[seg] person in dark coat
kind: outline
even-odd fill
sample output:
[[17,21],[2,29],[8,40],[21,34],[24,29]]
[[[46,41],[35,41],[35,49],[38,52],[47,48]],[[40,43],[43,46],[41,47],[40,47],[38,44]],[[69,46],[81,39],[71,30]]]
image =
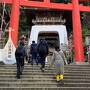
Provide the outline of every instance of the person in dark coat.
[[34,61],[35,61],[38,66],[37,55],[37,45],[34,40],[33,42],[32,40],[32,43],[30,47],[31,60],[31,65],[33,65]]
[[38,43],[38,47],[37,48],[40,59],[41,64],[41,68],[40,68],[42,72],[44,72],[45,66],[45,61],[46,57],[48,54],[48,45],[46,41],[47,40],[41,39],[39,45]]
[[15,55],[17,67],[17,76],[16,74],[17,79],[20,79],[20,75],[22,75],[22,72],[24,68],[24,62],[25,52],[24,43],[20,42],[20,45],[16,48]]

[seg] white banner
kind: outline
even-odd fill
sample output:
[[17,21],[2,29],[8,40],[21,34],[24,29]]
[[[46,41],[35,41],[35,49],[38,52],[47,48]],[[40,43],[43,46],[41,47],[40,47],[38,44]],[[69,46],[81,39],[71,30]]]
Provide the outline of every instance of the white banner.
[[2,61],[6,64],[12,64],[16,63],[15,55],[15,51],[16,49],[11,39],[11,31],[13,31],[10,27],[9,29],[9,38],[6,45],[5,45],[4,49],[0,49],[0,61]]
[[15,55],[15,51],[16,49],[11,39],[10,37],[3,51],[3,56],[2,54],[3,58],[3,62],[6,64],[12,64],[16,63]]

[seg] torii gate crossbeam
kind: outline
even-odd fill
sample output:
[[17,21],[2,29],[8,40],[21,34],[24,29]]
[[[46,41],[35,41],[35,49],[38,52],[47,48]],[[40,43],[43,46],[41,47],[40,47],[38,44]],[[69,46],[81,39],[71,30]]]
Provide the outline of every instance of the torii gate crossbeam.
[[11,32],[11,37],[13,42],[16,47],[17,45],[18,34],[18,30],[19,14],[20,11],[19,10],[20,6],[32,7],[35,8],[33,7],[38,8],[44,8],[53,9],[64,10],[68,10],[72,11],[73,28],[73,32],[74,44],[74,50],[75,54],[74,58],[76,63],[79,62],[84,62],[84,53],[82,43],[82,32],[81,28],[80,15],[80,11],[83,11],[90,12],[90,8],[89,6],[85,6],[79,5],[79,1],[82,2],[86,1],[90,1],[90,0],[72,0],[72,3],[68,4],[58,3],[52,3],[48,0],[44,0],[44,2],[33,1],[19,0],[0,0],[0,3],[4,3],[5,2],[7,4],[12,4],[12,7],[10,21],[10,27],[15,30]]
[[[73,10],[73,7],[71,3],[70,4],[66,4],[56,3],[44,2],[32,1],[20,0],[19,5],[22,6],[30,7],[37,8],[35,7],[40,8],[45,8],[52,9],[65,10]],[[90,7],[88,6],[79,5],[79,10],[82,12],[90,12]],[[0,0],[0,3],[4,3],[5,2],[7,4],[12,4],[12,0]],[[83,2],[84,1],[90,1],[90,0],[78,0]]]
[[81,2],[90,2],[90,0],[78,0]]

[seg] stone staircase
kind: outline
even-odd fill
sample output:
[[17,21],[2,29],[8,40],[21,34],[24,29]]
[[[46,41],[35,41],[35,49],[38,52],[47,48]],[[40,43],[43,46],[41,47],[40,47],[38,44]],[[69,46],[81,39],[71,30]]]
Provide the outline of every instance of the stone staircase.
[[33,69],[32,66],[29,64],[25,64],[25,69],[24,67],[23,76],[22,74],[21,79],[16,79],[16,65],[0,65],[0,90],[90,90],[90,65],[66,65],[65,68],[64,85],[59,85],[56,81],[54,77],[54,67],[50,68],[49,69],[47,64],[46,67],[46,68],[45,72],[41,72],[40,67],[40,65],[34,65]]

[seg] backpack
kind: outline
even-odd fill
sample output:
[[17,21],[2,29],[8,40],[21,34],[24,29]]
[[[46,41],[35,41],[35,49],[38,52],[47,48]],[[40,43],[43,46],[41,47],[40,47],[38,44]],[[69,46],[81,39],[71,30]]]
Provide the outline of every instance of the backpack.
[[24,56],[24,48],[22,47],[17,47],[15,53],[16,58],[17,56],[21,57],[19,56]]
[[37,44],[31,44],[31,53],[37,53]]
[[38,50],[39,54],[45,55],[49,52],[48,51],[47,45],[40,43],[38,46]]

